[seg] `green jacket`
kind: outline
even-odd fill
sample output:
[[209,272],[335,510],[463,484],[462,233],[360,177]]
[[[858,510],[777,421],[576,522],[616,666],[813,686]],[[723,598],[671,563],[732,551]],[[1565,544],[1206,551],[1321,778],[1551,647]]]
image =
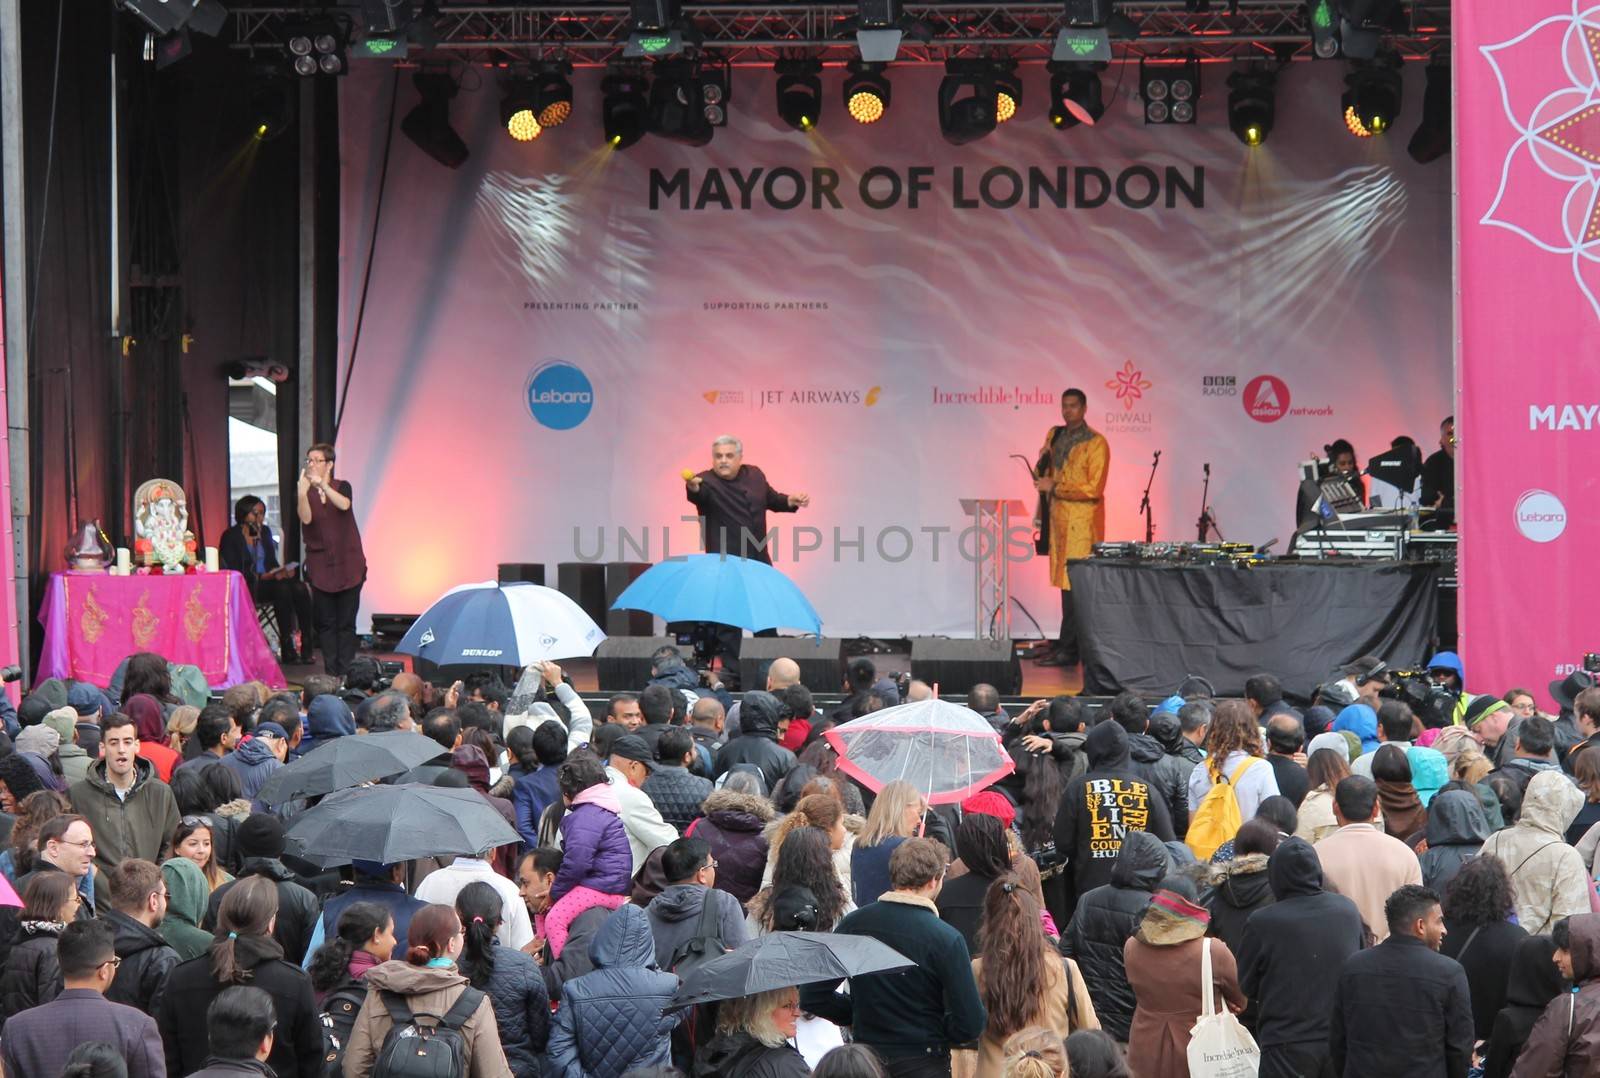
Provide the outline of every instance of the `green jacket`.
[[204,873],[193,861],[183,857],[173,857],[162,864],[162,871],[170,897],[167,914],[160,925],[161,934],[184,962],[206,954],[215,937],[198,927],[204,916],[211,891]]
[[106,777],[106,762],[101,759],[92,765],[85,779],[70,786],[69,795],[76,812],[86,818],[91,827],[95,844],[95,863],[102,873],[127,858],[140,858],[159,864],[163,848],[176,830],[180,818],[174,797],[169,787],[155,777],[153,764],[142,758],[135,758],[136,779],[125,799],[120,799]]

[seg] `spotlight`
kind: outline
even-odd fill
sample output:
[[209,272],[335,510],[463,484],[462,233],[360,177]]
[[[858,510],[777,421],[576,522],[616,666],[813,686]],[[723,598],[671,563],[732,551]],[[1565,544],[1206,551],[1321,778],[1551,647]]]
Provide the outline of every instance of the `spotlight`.
[[506,90],[500,106],[500,120],[510,137],[518,142],[528,142],[538,138],[542,134],[544,125],[538,119],[537,98],[537,84],[527,78],[518,78],[507,81]]
[[625,149],[637,143],[646,132],[648,109],[647,94],[648,84],[642,71],[630,68],[615,68],[602,81],[602,124],[607,144],[616,149]]
[[856,60],[848,65],[848,74],[843,85],[843,102],[850,116],[860,124],[870,124],[878,122],[886,112],[891,102],[891,86],[885,74],[886,64]]
[[731,68],[726,61],[702,61],[698,71],[701,90],[702,110],[706,121],[713,127],[724,127],[727,123],[727,108],[732,96]]
[[1023,90],[1021,81],[1016,72],[1016,60],[997,60],[995,64],[996,108],[996,123],[1006,123],[1015,116],[1021,104]]
[[1140,58],[1141,96],[1145,103],[1145,123],[1150,124],[1194,124],[1197,117],[1196,103],[1200,95],[1200,67],[1197,59],[1193,56],[1177,60],[1155,60]]
[[1313,48],[1313,54],[1316,59],[1331,59],[1338,56],[1341,48],[1338,32],[1338,20],[1333,7],[1333,0],[1310,0],[1309,9],[1309,19]]
[[1409,155],[1419,163],[1427,164],[1450,152],[1451,128],[1450,102],[1451,86],[1451,70],[1448,63],[1435,60],[1425,68],[1425,84],[1421,121],[1407,147]]
[[985,136],[994,130],[998,121],[997,112],[998,94],[996,84],[996,71],[991,61],[952,59],[946,61],[946,73],[940,84],[937,101],[940,127],[943,137],[952,144],[961,145]]
[[1050,121],[1057,129],[1067,129],[1079,125],[1094,126],[1103,117],[1105,109],[1100,71],[1106,66],[1102,63],[1051,61],[1047,66],[1051,76],[1051,98]]
[[1275,94],[1276,72],[1259,65],[1237,67],[1229,76],[1228,118],[1230,130],[1245,144],[1252,147],[1260,145],[1270,133],[1275,119]]
[[292,113],[287,91],[290,82],[286,78],[269,76],[263,79],[252,93],[248,105],[248,128],[250,137],[259,142],[269,141],[278,137],[288,128]]
[[681,0],[630,0],[631,29],[622,55],[629,58],[669,56],[681,53],[686,44],[699,45],[702,36],[686,25],[681,9]]
[[296,74],[305,77],[319,75],[342,75],[347,73],[347,36],[330,20],[317,20],[286,29],[286,46],[290,55],[291,67]]
[[728,85],[725,73],[704,72],[695,62],[684,59],[657,61],[654,81],[650,88],[648,126],[651,133],[693,145],[706,145],[711,139],[717,126],[725,126]]
[[822,94],[821,79],[822,65],[820,60],[781,60],[774,66],[778,76],[776,88],[778,114],[785,123],[799,130],[808,131],[815,127],[820,116]]
[[1386,64],[1359,64],[1345,77],[1346,88],[1341,101],[1346,125],[1351,134],[1363,138],[1384,133],[1393,123],[1400,110],[1402,97],[1401,74],[1397,67]]
[[572,70],[571,63],[562,61],[544,64],[539,70],[535,94],[535,102],[538,122],[544,129],[559,126],[571,116],[573,105],[573,93],[570,77]]
[[450,102],[459,90],[456,82],[445,72],[418,71],[412,78],[421,100],[404,118],[401,125],[402,132],[425,153],[447,167],[458,168],[467,160],[469,153],[467,146],[451,125],[449,114]]

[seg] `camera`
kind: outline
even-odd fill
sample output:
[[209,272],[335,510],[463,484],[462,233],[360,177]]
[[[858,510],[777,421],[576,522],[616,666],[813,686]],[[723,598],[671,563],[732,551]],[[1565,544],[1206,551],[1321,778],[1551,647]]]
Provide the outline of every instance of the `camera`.
[[1434,683],[1426,668],[1390,670],[1391,684],[1380,690],[1379,697],[1387,699],[1395,699],[1405,703],[1427,729],[1449,725],[1460,697],[1459,691]]
[[22,678],[23,672],[20,666],[14,664],[0,668],[0,683],[8,684],[19,681]]
[[[1587,653],[1583,656],[1582,665],[1583,671],[1592,674],[1600,675],[1600,653]],[[15,680],[6,675],[5,680]],[[15,667],[11,667],[6,670],[15,670]]]

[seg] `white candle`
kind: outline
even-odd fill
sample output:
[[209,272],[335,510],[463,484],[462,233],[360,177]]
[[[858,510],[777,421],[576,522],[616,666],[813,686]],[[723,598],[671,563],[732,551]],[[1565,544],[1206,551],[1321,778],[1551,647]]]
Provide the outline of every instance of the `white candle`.
[[116,575],[123,576],[129,575],[131,570],[131,553],[128,548],[118,547],[116,550]]
[[208,572],[219,572],[219,557],[218,548],[211,546],[204,547],[205,563],[205,567]]

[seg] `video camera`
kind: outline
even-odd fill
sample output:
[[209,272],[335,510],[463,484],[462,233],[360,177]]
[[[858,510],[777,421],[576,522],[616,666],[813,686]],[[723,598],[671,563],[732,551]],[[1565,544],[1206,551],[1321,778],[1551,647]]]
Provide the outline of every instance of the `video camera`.
[[1426,667],[1390,670],[1391,683],[1378,692],[1381,698],[1398,700],[1406,704],[1426,728],[1437,728],[1449,725],[1460,698],[1460,692],[1435,683],[1431,678]]

